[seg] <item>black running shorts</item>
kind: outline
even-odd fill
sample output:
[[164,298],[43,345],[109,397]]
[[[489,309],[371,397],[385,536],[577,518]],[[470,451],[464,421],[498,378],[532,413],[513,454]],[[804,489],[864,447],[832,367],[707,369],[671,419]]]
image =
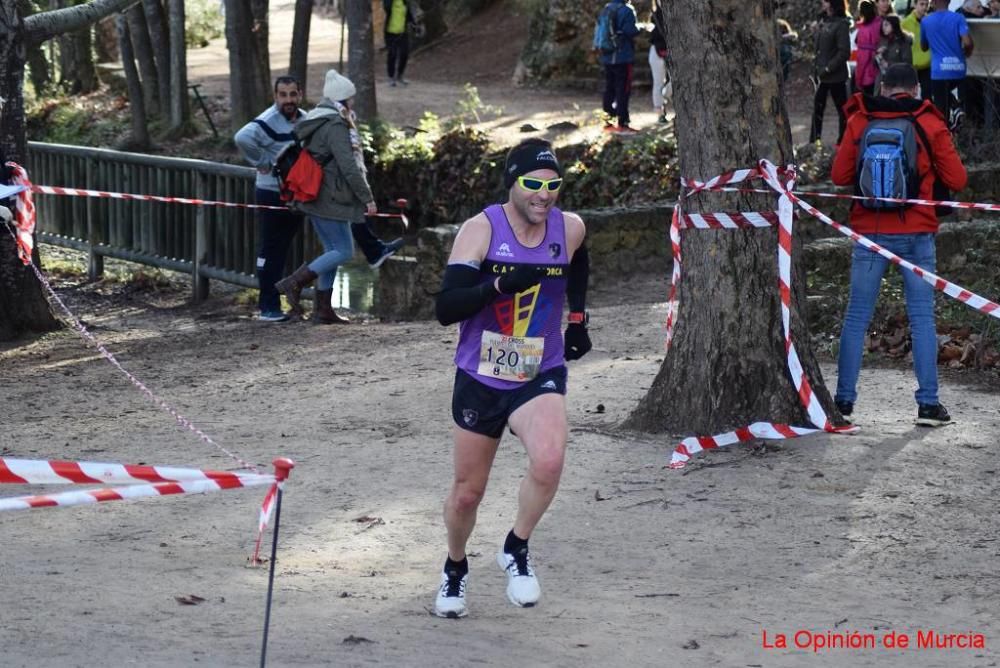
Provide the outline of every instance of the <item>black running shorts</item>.
[[502,434],[510,415],[518,408],[537,396],[548,393],[566,394],[567,370],[565,366],[558,366],[543,372],[523,386],[508,390],[494,389],[480,382],[471,375],[459,368],[456,372],[452,405],[453,419],[458,426],[466,430],[494,438],[499,438]]

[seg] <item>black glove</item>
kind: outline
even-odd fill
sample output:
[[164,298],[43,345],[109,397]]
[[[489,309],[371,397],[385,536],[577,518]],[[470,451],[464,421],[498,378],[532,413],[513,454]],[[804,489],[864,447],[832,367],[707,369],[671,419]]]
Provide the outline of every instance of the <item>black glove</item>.
[[545,275],[545,268],[534,265],[517,265],[513,270],[500,276],[498,284],[501,293],[512,294],[525,291],[540,282],[541,278]]
[[581,323],[570,323],[565,330],[564,343],[564,358],[567,360],[577,360],[591,350],[592,346],[586,326]]

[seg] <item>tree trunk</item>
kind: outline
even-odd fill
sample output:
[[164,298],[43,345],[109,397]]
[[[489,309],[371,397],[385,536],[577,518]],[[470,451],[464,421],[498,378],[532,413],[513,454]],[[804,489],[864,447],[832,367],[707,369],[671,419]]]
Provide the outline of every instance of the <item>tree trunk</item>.
[[[18,13],[16,0],[0,0],[0,96],[5,102],[0,108],[0,157],[23,164],[26,153],[26,143],[23,92],[23,80],[27,45],[35,45],[63,32],[77,30],[120,10],[134,0],[99,0],[63,10],[43,12],[26,18],[23,23]],[[32,271],[21,263],[16,254],[14,240],[5,228],[0,230],[0,340],[10,340],[27,331],[36,332],[49,331],[58,327],[38,282]],[[39,261],[36,245],[35,262]]]
[[[60,84],[71,94],[84,94],[92,92],[97,88],[99,82],[92,50],[91,29],[89,25],[79,30],[62,35],[58,39],[60,56]],[[68,6],[74,5],[73,0],[69,0]]]
[[371,3],[363,0],[347,1],[346,18],[348,29],[348,52],[347,75],[355,85],[357,90],[354,107],[359,118],[370,120],[375,118],[377,114],[375,87],[373,17]]
[[168,15],[169,37],[171,57],[170,100],[170,128],[173,133],[185,132],[190,118],[190,108],[186,72],[186,52],[184,0],[168,0]]
[[249,0],[226,0],[226,10],[225,14],[227,46],[229,51],[231,108],[230,123],[234,132],[251,120],[263,109],[267,107],[272,98],[268,78],[262,78],[259,69],[260,58],[257,41],[246,37],[251,34],[253,27],[252,13]]
[[[0,163],[10,160],[23,164],[26,149],[24,128],[23,81],[26,51],[23,36],[21,19],[18,14],[15,0],[0,0],[0,96],[5,102],[0,105]],[[15,242],[6,225],[0,224],[0,341],[11,340],[26,331],[38,332],[51,331],[59,326],[52,314],[39,283],[30,268],[23,265],[17,255]]]
[[[143,8],[137,4],[129,8],[124,14],[127,20],[124,32],[120,19],[117,23],[118,37],[128,87],[130,103],[134,112],[136,103],[132,84],[138,84],[143,100],[143,120],[147,109],[152,114],[157,115],[161,114],[161,103],[159,95],[159,78]],[[136,63],[138,63],[138,70],[134,81],[129,80],[129,69],[136,71]],[[133,117],[133,133],[136,140],[140,139],[135,133],[135,121]],[[128,47],[128,56],[123,50]],[[148,133],[145,141],[148,145]],[[138,75],[141,71],[141,81]]]
[[[648,393],[626,422],[627,426],[649,431],[704,435],[716,433],[760,420],[803,425],[809,421],[788,373],[777,274],[777,227],[743,230],[682,230],[682,275],[679,292],[679,316],[672,345]],[[664,4],[665,21],[671,28],[670,71],[674,79],[674,99],[681,174],[702,181],[733,169],[752,167],[763,157],[782,167],[792,161],[791,140],[786,108],[780,94],[774,3],[770,0],[677,0]],[[828,415],[837,416],[813,354],[805,318],[805,276],[801,261],[801,244],[796,237],[793,248],[791,329],[793,338],[808,379]],[[686,201],[686,212],[775,211],[774,196],[741,196],[706,193]]]
[[94,48],[97,63],[113,63],[118,62],[120,55],[119,51],[116,24],[116,20],[112,17],[108,18],[98,22],[94,25]]
[[289,75],[294,77],[298,80],[302,99],[305,99],[306,93],[309,38],[313,5],[313,0],[296,0],[292,41],[290,53]]
[[258,59],[256,69],[256,73],[260,80],[260,85],[268,97],[271,86],[269,43],[268,0],[250,0],[249,4],[251,11],[253,26],[252,34],[256,42],[256,54]]
[[[37,95],[43,96],[51,82],[49,70],[50,66],[41,45],[36,44],[27,46],[26,56],[29,76],[33,87]],[[36,12],[36,6],[29,0],[17,0],[17,8],[22,17],[31,15]]]
[[161,103],[161,112],[166,116],[172,78],[170,40],[166,17],[162,3],[158,0],[143,0],[142,4],[147,26],[151,40],[158,78],[157,85],[157,95]]
[[[121,14],[117,17],[117,29],[119,37],[119,47],[127,85],[130,105],[131,127],[131,135],[128,150],[147,150],[151,144],[146,119],[146,112],[143,88],[136,65],[132,42],[130,25],[133,13],[138,12],[142,16],[141,8],[134,6],[128,10],[129,18]],[[142,22],[142,29],[145,30],[145,24]]]

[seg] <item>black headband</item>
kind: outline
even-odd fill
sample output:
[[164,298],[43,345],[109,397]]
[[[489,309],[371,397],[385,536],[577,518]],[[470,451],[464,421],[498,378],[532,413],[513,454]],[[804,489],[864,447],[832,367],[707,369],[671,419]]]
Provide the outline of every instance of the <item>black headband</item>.
[[550,145],[546,143],[527,143],[515,147],[509,152],[505,163],[504,178],[505,187],[509,189],[516,181],[518,177],[536,170],[547,169],[555,171],[562,177],[562,170],[556,157]]

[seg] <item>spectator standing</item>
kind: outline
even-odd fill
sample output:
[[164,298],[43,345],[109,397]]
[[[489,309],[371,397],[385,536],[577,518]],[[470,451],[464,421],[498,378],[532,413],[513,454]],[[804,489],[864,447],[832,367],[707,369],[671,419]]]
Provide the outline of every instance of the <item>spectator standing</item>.
[[912,53],[912,64],[917,73],[920,86],[920,98],[926,100],[931,98],[931,78],[930,74],[931,60],[931,54],[920,48],[921,34],[921,22],[927,14],[930,0],[916,0],[912,6],[912,10],[901,22],[902,29],[913,36]]
[[778,19],[777,22],[779,29],[780,36],[779,51],[779,57],[782,70],[782,82],[787,81],[789,77],[791,64],[794,56],[793,51],[793,45],[798,42],[798,33],[794,30],[789,22],[783,19]]
[[1000,19],[1000,0],[989,0],[989,10],[988,14],[983,17],[989,19]]
[[[831,178],[836,185],[856,185],[859,168],[859,145],[871,120],[913,118],[915,140],[919,145],[916,158],[918,189],[916,198],[931,199],[935,180],[939,180],[949,189],[960,190],[966,186],[967,176],[942,115],[929,101],[916,99],[918,79],[912,66],[897,64],[889,67],[883,77],[880,97],[856,95],[848,102],[848,126],[832,165]],[[873,314],[883,275],[890,261],[857,243],[853,249],[850,279],[850,295],[841,335],[835,403],[844,416],[851,416],[857,396],[856,385],[862,361],[864,337]],[[891,252],[932,273],[936,263],[935,237],[939,226],[934,205],[919,205],[906,208],[870,208],[868,201],[854,201],[850,213],[850,227]],[[949,423],[950,416],[938,398],[937,345],[934,311],[934,288],[912,272],[901,269],[907,312],[911,328],[913,364],[918,386],[915,396],[918,407],[916,423],[925,426],[938,426]]]
[[403,85],[409,85],[404,76],[409,54],[409,26],[416,22],[407,0],[382,0],[386,18],[384,33],[384,37],[387,50],[387,73],[390,80],[390,86]]
[[822,11],[815,39],[814,80],[815,88],[813,114],[809,142],[821,140],[824,113],[828,96],[832,98],[837,112],[839,125],[837,144],[841,141],[846,123],[843,107],[847,99],[847,82],[849,75],[847,63],[850,56],[850,38],[851,20],[848,15],[847,0],[821,0]]
[[948,0],[934,0],[935,11],[927,15],[921,23],[921,48],[931,53],[931,95],[934,103],[948,121],[953,130],[958,127],[964,115],[964,111],[959,104],[952,107],[952,91],[957,90],[960,102],[964,102],[965,98],[966,57],[972,54],[974,46],[965,17],[948,9]]
[[899,63],[912,66],[912,56],[913,40],[912,36],[902,30],[900,18],[893,14],[883,18],[881,27],[882,36],[879,48],[876,53],[876,61],[879,69],[879,73],[876,83],[876,90],[880,89],[882,75],[891,65]]
[[[272,171],[276,158],[293,140],[292,132],[296,124],[306,114],[300,110],[300,88],[297,80],[289,75],[276,78],[274,86],[274,104],[237,132],[234,139],[247,161],[257,169],[255,188],[255,203],[259,205],[284,207],[285,203],[280,199],[278,182]],[[289,246],[302,225],[302,214],[289,210],[257,209],[256,213],[258,232],[258,249],[256,267],[259,291],[258,301],[259,319],[264,322],[284,322],[290,318],[281,310],[280,295],[274,284],[284,275]]]
[[877,15],[875,4],[869,0],[861,0],[859,4],[859,23],[857,27],[856,41],[857,53],[855,73],[855,89],[873,96],[878,72],[875,56],[881,37],[881,27],[882,19]]
[[318,278],[313,322],[317,324],[347,323],[347,319],[338,315],[331,306],[332,288],[339,265],[347,261],[353,254],[351,223],[362,223],[366,214],[377,212],[372,192],[367,182],[360,136],[351,106],[356,90],[354,84],[335,70],[329,70],[326,75],[321,102],[299,123],[296,134],[303,146],[322,167],[323,175],[319,194],[314,201],[296,203],[297,207],[308,216],[324,247],[324,253],[277,283],[276,288],[285,295],[294,313],[301,315],[300,295],[303,289]]
[[980,0],[966,0],[957,12],[968,19],[977,19],[986,18],[988,14],[987,10],[982,4]]
[[667,82],[666,55],[667,57],[666,30],[662,23],[662,17],[660,8],[654,5],[652,13],[652,27],[648,59],[652,75],[652,103],[658,114],[658,123],[667,123],[665,103],[670,96],[670,90],[671,84]]
[[[610,13],[612,29],[616,36],[616,46],[614,51],[601,54],[600,60],[605,70],[605,89],[603,97],[603,109],[609,120],[606,129],[624,134],[633,134],[637,131],[630,127],[629,102],[633,74],[634,54],[634,38],[639,32],[634,8],[628,0],[611,0],[601,11]],[[617,118],[617,128],[613,123]]]

